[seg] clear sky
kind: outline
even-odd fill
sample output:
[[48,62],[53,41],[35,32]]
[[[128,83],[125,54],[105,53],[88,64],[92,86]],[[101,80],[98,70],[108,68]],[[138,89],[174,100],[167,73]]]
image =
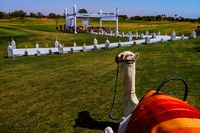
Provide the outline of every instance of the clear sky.
[[9,12],[21,9],[28,13],[33,12],[42,12],[43,14],[47,14],[50,12],[54,12],[59,14],[63,14],[64,10],[64,8],[68,8],[68,11],[72,11],[72,7],[75,3],[76,4],[78,9],[83,8],[87,9],[90,12],[97,13],[101,9],[106,12],[114,12],[116,7],[119,7],[120,11],[120,14],[127,14],[128,16],[145,15],[156,15],[165,14],[168,16],[173,16],[176,14],[179,16],[185,17],[194,18],[200,17],[200,0],[1,0],[0,5],[0,11],[2,11]]

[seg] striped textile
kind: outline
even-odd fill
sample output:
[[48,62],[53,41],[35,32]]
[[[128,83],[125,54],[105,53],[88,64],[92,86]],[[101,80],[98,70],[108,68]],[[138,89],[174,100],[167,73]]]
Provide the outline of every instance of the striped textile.
[[137,108],[133,112],[129,122],[126,128],[125,133],[200,133],[200,111],[183,101],[173,97],[160,93],[155,93],[155,91],[149,91],[140,101],[140,102]]

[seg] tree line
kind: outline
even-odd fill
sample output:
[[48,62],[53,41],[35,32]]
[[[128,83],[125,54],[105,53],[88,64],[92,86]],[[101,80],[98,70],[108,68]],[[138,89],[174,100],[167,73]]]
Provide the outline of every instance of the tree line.
[[[40,12],[35,12],[37,13],[31,12],[28,14],[22,10],[18,10],[16,11],[7,13],[2,11],[0,11],[0,19],[7,18],[11,18],[20,17],[18,18],[29,17],[44,18],[53,18],[64,17],[64,15],[57,14],[52,12],[47,15],[45,15]],[[87,10],[85,9],[81,9],[77,12],[80,13],[87,13]]]
[[133,20],[138,21],[172,21],[187,22],[199,22],[200,24],[200,17],[196,19],[194,18],[185,18],[181,16],[176,15],[176,14],[173,16],[167,16],[164,14],[160,15],[152,16],[133,16],[129,17],[126,15],[119,15],[119,19],[124,20],[130,20],[135,21]]
[[55,18],[63,16],[63,15],[58,14],[54,13],[50,13],[47,15],[41,14],[43,13],[39,12],[34,13],[36,12],[31,12],[28,14],[22,10],[18,10],[16,11],[7,13],[2,11],[0,11],[0,19],[9,18],[18,18],[16,17],[21,18],[28,17],[43,18]]
[[[200,17],[196,19],[194,18],[185,18],[176,14],[173,16],[167,16],[164,14],[160,14],[162,15],[150,16],[133,16],[129,17],[126,15],[119,15],[119,19],[122,20],[139,21],[172,21],[189,22],[199,22],[200,24]],[[2,11],[0,11],[0,19],[7,18],[11,18],[18,17],[22,18],[24,17],[28,17],[45,18],[55,18],[64,17],[64,15],[62,15],[54,13],[50,13],[47,15],[45,15],[40,12],[35,12],[37,13],[32,12],[28,14],[22,10],[18,10],[16,11],[7,13]],[[87,10],[85,9],[81,9],[77,12],[82,13],[87,13]]]

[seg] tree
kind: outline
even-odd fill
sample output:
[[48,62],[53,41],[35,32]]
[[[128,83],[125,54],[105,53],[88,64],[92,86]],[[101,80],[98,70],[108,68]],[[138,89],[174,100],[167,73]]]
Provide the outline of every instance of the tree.
[[174,20],[177,20],[177,18],[175,18],[179,15],[175,14],[174,16]]
[[123,21],[124,20],[128,19],[128,16],[126,15],[119,15],[119,19],[120,17]]
[[17,13],[17,17],[25,17],[26,16],[26,12],[25,12],[22,10],[18,10]]
[[156,18],[157,21],[162,21],[163,16],[161,15],[157,15]]
[[200,16],[197,21],[200,23]]
[[0,11],[0,19],[8,17],[6,16],[8,15],[4,12]]
[[163,16],[163,20],[167,20],[166,15],[165,14],[161,15]]
[[23,10],[20,10],[16,11],[9,13],[9,16],[12,17],[25,17],[26,16],[26,12],[23,11]]
[[184,17],[179,16],[179,21],[184,22],[185,21]]
[[88,13],[86,9],[81,9],[77,11],[79,12],[77,13]]
[[174,17],[169,17],[171,16],[167,17],[167,20],[170,21],[174,21],[175,20]]
[[39,18],[43,17],[43,14],[40,12],[39,12],[35,15]]
[[144,19],[140,16],[132,16],[134,17],[130,17],[129,20],[140,20]]
[[48,18],[56,18],[56,14],[54,13],[49,13]]
[[32,12],[31,12],[29,16],[32,17],[36,17],[36,14]]

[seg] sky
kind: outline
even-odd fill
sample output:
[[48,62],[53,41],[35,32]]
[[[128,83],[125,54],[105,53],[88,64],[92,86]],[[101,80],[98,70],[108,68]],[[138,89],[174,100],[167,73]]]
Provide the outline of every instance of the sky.
[[139,15],[141,16],[166,14],[168,16],[173,16],[176,14],[183,17],[190,18],[196,18],[200,17],[200,0],[1,0],[0,5],[0,11],[9,12],[15,11],[21,9],[28,13],[33,12],[41,12],[44,14],[49,14],[47,13],[53,12],[58,14],[62,14],[64,13],[64,9],[67,8],[68,12],[72,12],[72,9],[73,5],[77,5],[77,9],[85,8],[88,12],[92,13],[96,13],[100,11],[101,10],[103,10],[103,12],[115,12],[115,8],[118,7],[120,11],[120,14],[125,14],[129,16],[135,16]]

